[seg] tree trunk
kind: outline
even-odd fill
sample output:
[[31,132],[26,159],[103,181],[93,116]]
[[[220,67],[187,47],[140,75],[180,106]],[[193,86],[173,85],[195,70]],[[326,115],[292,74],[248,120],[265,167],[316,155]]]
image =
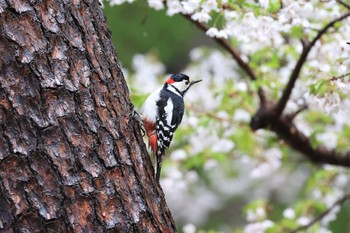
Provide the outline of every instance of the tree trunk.
[[117,61],[103,14],[97,1],[65,0],[32,1],[14,0],[0,0],[0,195],[0,232],[106,232],[175,232],[175,226],[162,192],[152,175],[152,166],[142,139],[137,121],[132,117],[133,110],[127,86]]

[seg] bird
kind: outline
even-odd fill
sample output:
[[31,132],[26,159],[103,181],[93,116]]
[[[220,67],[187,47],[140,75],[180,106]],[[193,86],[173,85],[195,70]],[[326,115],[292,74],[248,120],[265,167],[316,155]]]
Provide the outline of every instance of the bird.
[[192,85],[203,80],[191,80],[186,74],[178,73],[170,76],[161,87],[152,92],[146,99],[143,105],[142,115],[141,117],[148,139],[149,146],[155,158],[154,175],[159,184],[162,162],[164,158],[166,149],[170,146],[174,133],[180,124],[184,114],[184,96]]

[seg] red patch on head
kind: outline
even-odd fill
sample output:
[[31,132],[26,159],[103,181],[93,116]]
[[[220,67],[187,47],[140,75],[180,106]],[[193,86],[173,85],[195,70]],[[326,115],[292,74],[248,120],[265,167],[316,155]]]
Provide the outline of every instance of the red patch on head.
[[166,82],[167,84],[171,84],[175,82],[174,79],[170,78],[168,78]]
[[156,153],[157,147],[157,135],[155,129],[155,124],[150,121],[147,119],[143,119],[143,123],[145,128],[149,143],[149,146],[154,154]]

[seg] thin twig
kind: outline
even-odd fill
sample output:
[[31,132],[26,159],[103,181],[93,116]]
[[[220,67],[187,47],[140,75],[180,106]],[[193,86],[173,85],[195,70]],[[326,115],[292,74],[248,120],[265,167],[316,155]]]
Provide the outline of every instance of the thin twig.
[[[236,60],[239,65],[248,75],[252,81],[258,80],[255,74],[249,65],[245,62],[244,62],[239,54],[235,49],[231,47],[227,41],[227,40],[221,38],[213,37],[214,40],[230,54],[231,54],[234,59]],[[191,16],[192,15],[185,14],[181,14],[204,32],[206,32],[209,28],[205,25],[199,22],[192,19]]]
[[318,222],[333,210],[336,206],[341,205],[349,199],[350,199],[350,193],[343,196],[343,197],[339,199],[329,208],[319,215],[309,223],[306,225],[304,225],[295,229],[288,233],[296,233],[300,231],[305,230],[309,228],[313,225]]
[[348,13],[328,23],[324,28],[320,30],[314,39],[310,42],[304,42],[304,45],[303,50],[297,63],[289,79],[289,81],[284,91],[283,92],[282,96],[278,102],[276,108],[276,117],[279,117],[282,113],[285,107],[293,89],[296,81],[299,77],[301,69],[303,66],[305,62],[310,51],[319,39],[326,33],[328,29],[334,26],[334,24],[350,16],[350,13]]
[[348,4],[347,4],[341,0],[337,0],[335,1],[342,5],[349,10],[350,10],[350,5]]
[[[347,4],[341,0],[337,0],[335,1],[342,5],[346,8],[350,10],[350,5]],[[324,3],[325,2],[329,2],[332,0],[320,0],[320,2]]]
[[309,109],[308,108],[308,105],[305,103],[301,105],[298,110],[293,113],[286,116],[290,121],[294,120],[297,115],[298,115],[305,110]]
[[340,76],[334,77],[333,76],[330,80],[330,81],[334,81],[342,79],[348,76],[350,76],[350,73],[347,73]]
[[[252,81],[258,80],[257,79],[257,77],[253,70],[249,65],[249,64],[244,61],[243,60],[238,52],[232,47],[230,45],[225,39],[221,38],[214,37],[213,39],[223,48],[231,55],[241,68],[242,68]],[[192,23],[197,26],[200,30],[204,32],[204,33],[209,29],[208,26],[192,19],[190,14],[181,14]],[[258,92],[259,98],[260,98],[260,102],[263,106],[266,102],[266,98],[264,92],[262,88],[260,88]]]

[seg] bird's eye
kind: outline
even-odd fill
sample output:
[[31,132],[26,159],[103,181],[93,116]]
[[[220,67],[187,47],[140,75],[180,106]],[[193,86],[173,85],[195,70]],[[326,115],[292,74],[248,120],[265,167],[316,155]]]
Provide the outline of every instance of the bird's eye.
[[187,81],[186,79],[185,84],[188,85],[189,83],[188,79]]

